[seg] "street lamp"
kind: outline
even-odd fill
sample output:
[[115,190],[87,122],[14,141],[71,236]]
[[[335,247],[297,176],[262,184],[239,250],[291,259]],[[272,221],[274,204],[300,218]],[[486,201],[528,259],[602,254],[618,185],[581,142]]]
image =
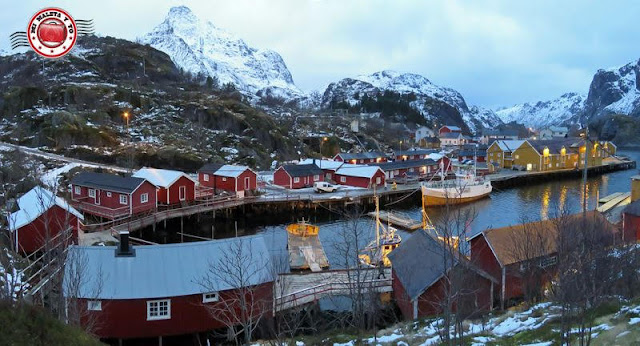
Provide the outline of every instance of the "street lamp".
[[319,168],[321,169],[321,168],[323,157],[322,149],[324,142],[328,141],[328,137],[324,136],[326,137],[323,137],[320,143],[320,156],[321,154],[320,160],[320,164]]
[[131,143],[129,129],[129,119],[130,113],[126,111],[122,113],[126,123],[127,141],[127,145],[128,157],[129,162],[128,164],[131,171],[133,168],[133,161],[131,149],[130,147]]

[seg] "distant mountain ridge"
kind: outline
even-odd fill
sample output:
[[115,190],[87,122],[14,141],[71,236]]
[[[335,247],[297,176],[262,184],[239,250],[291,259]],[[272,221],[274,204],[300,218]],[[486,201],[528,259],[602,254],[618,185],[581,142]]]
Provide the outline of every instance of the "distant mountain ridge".
[[498,109],[494,112],[504,123],[517,122],[529,127],[536,128],[541,128],[554,125],[559,125],[574,122],[573,118],[584,110],[584,103],[587,96],[573,92],[564,94],[555,99],[530,103],[517,104],[513,106]]
[[583,114],[580,115],[581,120],[596,120],[606,115],[613,114],[621,114],[630,115],[636,117],[640,117],[640,60],[626,64],[620,68],[602,69],[598,70],[594,76],[589,89],[589,94],[585,102],[585,108]]

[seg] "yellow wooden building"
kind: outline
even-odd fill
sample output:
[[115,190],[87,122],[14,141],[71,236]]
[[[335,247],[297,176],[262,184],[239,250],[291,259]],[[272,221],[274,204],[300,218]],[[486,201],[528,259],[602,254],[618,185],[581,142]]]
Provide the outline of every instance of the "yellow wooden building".
[[486,158],[488,167],[490,172],[494,172],[504,168],[511,169],[513,165],[513,152],[526,142],[526,140],[495,140],[487,149],[487,156]]

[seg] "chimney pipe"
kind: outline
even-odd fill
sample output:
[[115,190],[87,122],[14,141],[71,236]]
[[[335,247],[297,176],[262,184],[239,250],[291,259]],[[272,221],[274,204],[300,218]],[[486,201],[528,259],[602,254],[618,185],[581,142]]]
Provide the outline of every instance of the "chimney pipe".
[[119,234],[119,239],[120,241],[117,249],[116,250],[116,256],[135,256],[135,250],[131,247],[130,243],[129,232],[127,231],[120,231]]

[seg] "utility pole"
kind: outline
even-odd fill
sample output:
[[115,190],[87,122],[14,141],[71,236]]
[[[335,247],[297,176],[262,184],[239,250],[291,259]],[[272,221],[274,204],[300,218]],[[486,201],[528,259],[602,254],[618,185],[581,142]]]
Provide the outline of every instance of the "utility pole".
[[587,207],[587,179],[588,169],[589,147],[589,129],[587,124],[585,132],[585,146],[583,174],[583,214],[586,215]]

